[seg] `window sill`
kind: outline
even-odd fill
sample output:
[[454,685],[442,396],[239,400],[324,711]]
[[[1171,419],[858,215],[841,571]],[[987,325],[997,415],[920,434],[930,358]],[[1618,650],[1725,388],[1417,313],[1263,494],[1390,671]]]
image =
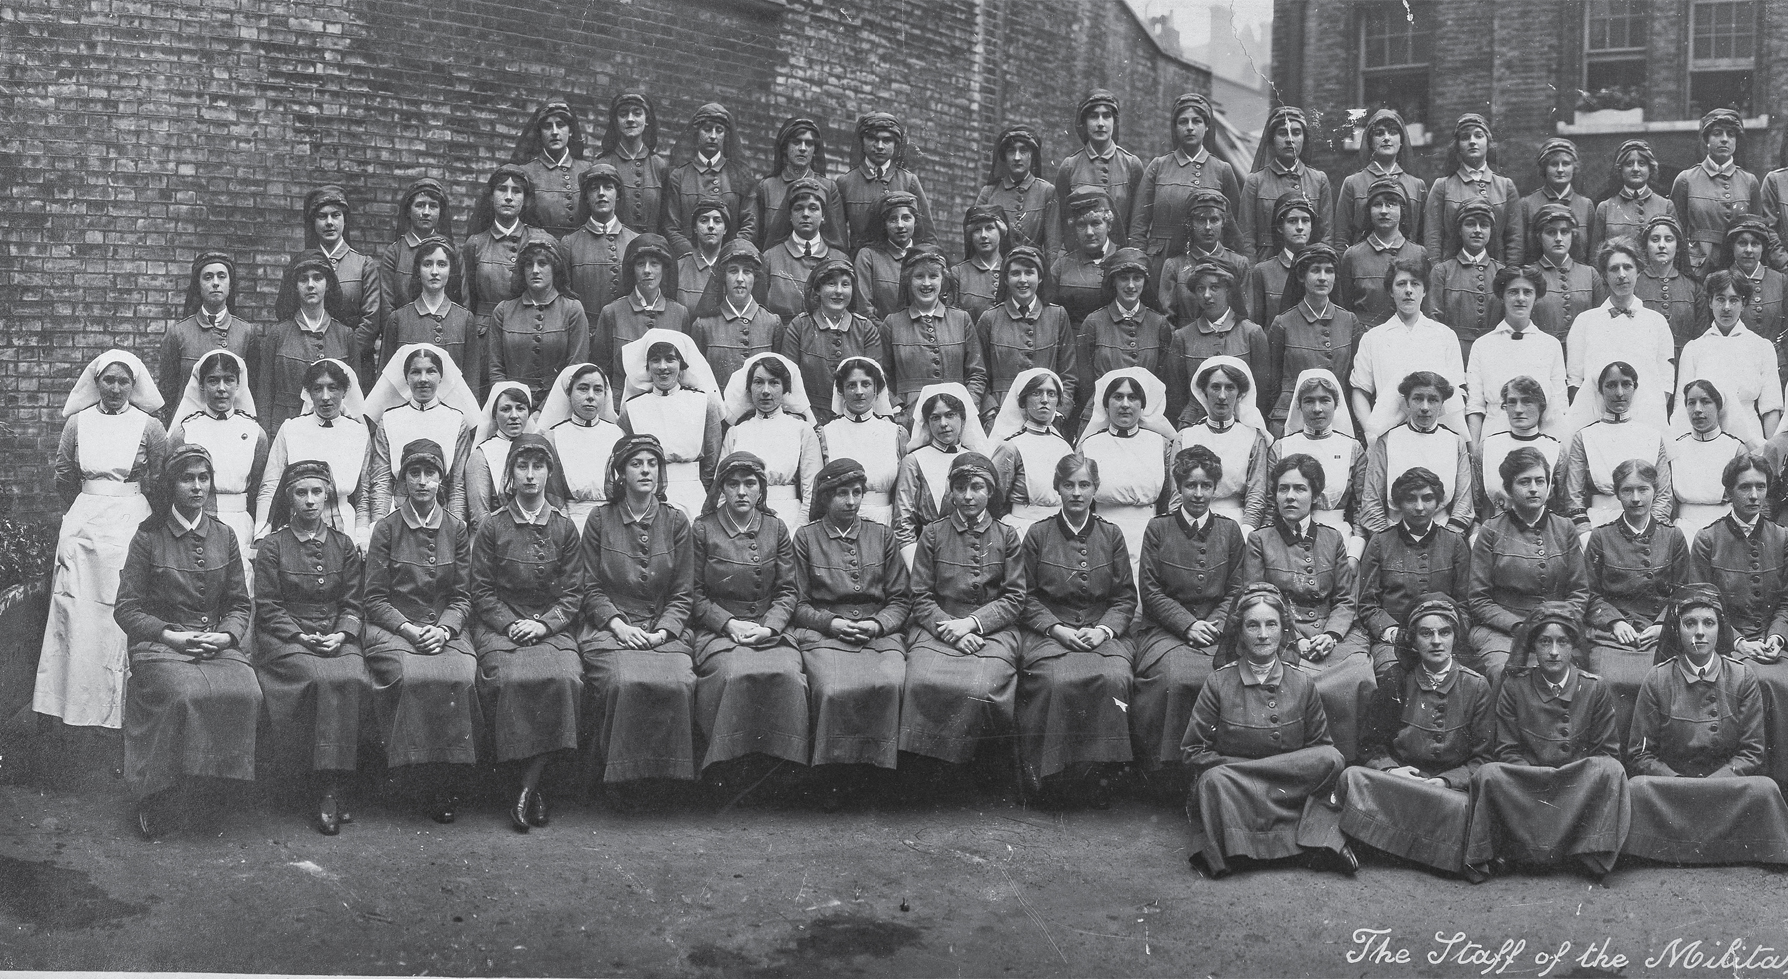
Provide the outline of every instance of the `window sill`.
[[[1580,124],[1560,120],[1555,127],[1558,134],[1565,136],[1628,133],[1698,132],[1699,119],[1605,123],[1595,122]],[[1766,113],[1756,117],[1743,119],[1743,124],[1747,132],[1767,129],[1770,122],[1770,115]]]

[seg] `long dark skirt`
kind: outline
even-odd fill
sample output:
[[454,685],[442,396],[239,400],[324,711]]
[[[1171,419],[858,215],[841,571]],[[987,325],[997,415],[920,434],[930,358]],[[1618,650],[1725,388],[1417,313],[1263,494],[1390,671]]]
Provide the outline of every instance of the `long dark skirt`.
[[1349,762],[1358,757],[1358,734],[1360,721],[1369,710],[1376,683],[1363,634],[1355,627],[1339,642],[1329,656],[1319,662],[1303,660],[1299,664],[1306,672],[1311,673],[1328,718],[1329,732],[1336,747]]
[[1478,864],[1497,856],[1526,863],[1551,864],[1569,857],[1581,857],[1606,873],[1612,869],[1627,836],[1631,820],[1631,804],[1624,770],[1617,759],[1593,756],[1556,768],[1498,763],[1486,764],[1474,774],[1475,801],[1468,833],[1467,863]]
[[344,643],[338,656],[322,657],[295,643],[285,645],[257,632],[255,639],[255,666],[279,760],[285,767],[318,771],[352,771],[356,768],[361,718],[372,692],[372,681],[357,643]]
[[906,654],[901,635],[887,635],[857,646],[812,630],[796,627],[788,633],[800,650],[808,684],[812,736],[810,764],[865,764],[891,769],[896,767],[899,744],[901,695],[906,671]]
[[1180,747],[1198,695],[1212,671],[1214,647],[1196,647],[1150,624],[1144,624],[1137,638],[1138,655],[1129,714],[1134,759],[1150,771],[1180,762]]
[[1133,647],[1126,637],[1113,637],[1091,651],[1070,651],[1049,637],[1025,629],[1020,643],[1016,719],[1022,775],[1031,784],[1083,764],[1128,762],[1132,755],[1126,707],[1131,701]]
[[699,631],[695,643],[696,701],[697,727],[706,744],[702,768],[756,752],[804,765],[809,757],[808,691],[800,653],[786,637],[761,649],[737,644],[728,636]]
[[918,625],[908,629],[908,661],[901,710],[900,750],[959,764],[971,761],[983,743],[1010,738],[1014,726],[1019,636],[1016,627],[991,634],[978,654],[966,654],[939,639]]
[[1458,872],[1463,866],[1472,796],[1465,790],[1363,767],[1349,767],[1342,776],[1337,795],[1342,808],[1340,824],[1341,832],[1373,848],[1445,871]]
[[372,679],[375,714],[389,768],[423,764],[475,764],[480,718],[476,689],[477,663],[469,638],[463,634],[448,642],[437,655],[421,655],[408,640],[368,622],[362,630],[366,667]]
[[587,723],[595,770],[605,782],[623,782],[649,778],[694,780],[694,709],[696,682],[690,643],[677,637],[654,649],[636,650],[622,646],[607,629],[586,629],[579,643],[590,695]]
[[230,650],[209,661],[195,661],[156,642],[132,646],[123,720],[126,783],[135,798],[140,800],[174,787],[182,776],[191,776],[253,780],[255,772],[256,729],[263,696],[253,668],[240,650]]
[[1344,842],[1333,810],[1326,802],[1346,764],[1339,751],[1331,745],[1317,745],[1264,758],[1218,765],[1200,773],[1191,793],[1197,809],[1188,813],[1192,827],[1191,848],[1202,853],[1208,866],[1215,871],[1225,869],[1228,856],[1274,859],[1295,855],[1313,847],[1339,851]]
[[1758,679],[1765,703],[1765,730],[1768,752],[1766,773],[1779,784],[1788,784],[1788,658],[1772,663],[1761,663],[1755,660],[1745,660],[1746,664]]
[[1619,643],[1608,630],[1592,628],[1590,632],[1590,650],[1585,669],[1600,676],[1613,693],[1616,715],[1616,732],[1624,747],[1640,686],[1655,663],[1656,645],[1637,647]]
[[529,759],[552,751],[576,749],[578,741],[578,723],[583,687],[582,669],[575,637],[563,631],[532,645],[518,647],[505,636],[479,625],[472,628],[473,647],[479,651],[477,688],[483,716],[489,732],[496,762]]
[[1638,857],[1679,864],[1768,863],[1788,864],[1788,806],[1777,783],[1764,776],[1701,778],[1637,776],[1628,781],[1633,821],[1622,852]]

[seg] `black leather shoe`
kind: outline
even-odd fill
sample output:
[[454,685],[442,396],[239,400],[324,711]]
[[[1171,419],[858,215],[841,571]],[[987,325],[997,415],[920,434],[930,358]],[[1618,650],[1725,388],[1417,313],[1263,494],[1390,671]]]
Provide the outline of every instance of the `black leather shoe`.
[[1336,854],[1336,869],[1345,875],[1351,877],[1355,876],[1360,868],[1360,863],[1350,844],[1344,843]]
[[1190,865],[1201,875],[1210,880],[1220,880],[1230,875],[1231,871],[1227,867],[1221,870],[1215,870],[1208,863],[1201,852],[1195,852],[1189,858]]
[[537,827],[546,827],[550,821],[550,815],[544,794],[537,788],[530,793],[525,817],[528,823]]
[[1489,869],[1487,865],[1479,865],[1465,864],[1460,871],[1460,876],[1467,882],[1474,885],[1485,883],[1490,879]]
[[512,828],[518,833],[527,833],[530,829],[530,824],[527,817],[530,807],[530,801],[533,794],[530,790],[523,788],[518,795],[509,812]]
[[325,795],[318,805],[318,809],[313,815],[313,824],[319,833],[328,836],[335,836],[339,834],[340,828],[340,819],[336,810],[334,797],[330,795]]
[[440,824],[452,824],[456,818],[457,797],[450,795],[442,795],[436,799],[430,813],[430,818]]

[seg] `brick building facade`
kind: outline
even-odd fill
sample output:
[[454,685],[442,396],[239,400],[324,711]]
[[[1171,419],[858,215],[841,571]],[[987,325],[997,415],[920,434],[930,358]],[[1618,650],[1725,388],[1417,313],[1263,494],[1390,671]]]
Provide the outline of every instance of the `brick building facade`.
[[1486,113],[1497,141],[1492,163],[1527,193],[1540,185],[1534,154],[1547,137],[1562,135],[1577,142],[1583,159],[1576,189],[1598,199],[1612,192],[1612,156],[1622,141],[1646,138],[1658,153],[1665,190],[1676,172],[1701,160],[1696,121],[1708,108],[1736,106],[1748,122],[1737,160],[1760,175],[1782,164],[1781,143],[1788,119],[1775,107],[1788,103],[1788,0],[1409,0],[1275,0],[1273,60],[1277,99],[1318,114],[1312,159],[1337,179],[1359,167],[1351,110],[1369,111],[1387,103],[1427,130],[1430,143],[1414,149],[1412,171],[1430,181],[1443,169],[1452,123],[1464,112]]
[[1040,126],[1050,161],[1074,149],[1073,111],[1086,90],[1100,85],[1117,91],[1127,107],[1122,142],[1146,159],[1167,146],[1166,108],[1181,91],[1211,92],[1208,71],[1162,53],[1123,0],[454,0],[20,0],[0,7],[0,119],[0,223],[0,421],[0,455],[10,467],[0,508],[45,515],[58,509],[49,478],[64,397],[83,364],[108,346],[129,346],[153,361],[160,334],[178,318],[189,262],[202,250],[219,247],[237,255],[248,289],[238,311],[267,325],[283,264],[302,244],[299,208],[308,188],[340,182],[358,206],[351,237],[358,248],[375,253],[396,234],[395,202],[404,184],[421,175],[439,176],[456,194],[460,237],[476,185],[509,154],[528,111],[548,92],[568,95],[594,142],[606,124],[606,103],[622,86],[649,90],[660,104],[666,149],[696,105],[717,100],[733,109],[751,170],[766,170],[779,120],[799,111],[822,119],[834,174],[847,165],[854,119],[874,107],[906,118],[914,162],[941,214],[960,215],[984,177],[989,140],[1008,121]]

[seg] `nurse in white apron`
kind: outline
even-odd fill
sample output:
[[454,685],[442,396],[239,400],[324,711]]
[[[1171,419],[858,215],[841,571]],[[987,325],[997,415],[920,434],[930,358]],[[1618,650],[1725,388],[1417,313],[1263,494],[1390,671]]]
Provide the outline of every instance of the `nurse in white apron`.
[[468,455],[464,473],[468,528],[472,533],[485,515],[506,505],[506,498],[502,491],[504,467],[513,439],[523,433],[540,431],[534,419],[530,391],[526,385],[512,381],[501,381],[493,384],[486,399],[474,438],[474,446]]
[[70,505],[61,523],[48,622],[39,659],[33,701],[34,710],[75,726],[121,727],[127,669],[127,640],[113,618],[113,605],[132,537],[151,509],[141,486],[156,479],[170,447],[168,437],[154,414],[162,409],[162,398],[144,364],[132,353],[113,349],[98,356],[82,372],[64,404],[65,423],[55,464],[56,490]]
[[[169,437],[171,444],[195,443],[207,449],[213,462],[212,513],[235,533],[246,570],[254,568],[254,520],[250,506],[257,502],[270,446],[269,438],[256,419],[256,407],[248,386],[246,362],[229,350],[213,350],[197,360],[187,383]],[[254,582],[252,571],[245,578],[252,596]]]
[[[311,363],[303,376],[300,414],[282,423],[269,448],[266,471],[283,473],[290,461],[319,460],[329,465],[336,490],[334,526],[349,534],[364,553],[372,530],[368,484],[372,466],[372,440],[360,390],[348,365],[339,359],[325,359]],[[262,480],[256,507],[256,542],[271,532],[268,521],[277,480]]]
[[1063,456],[1073,453],[1073,448],[1056,427],[1063,416],[1061,378],[1048,368],[1034,367],[1018,373],[1004,399],[987,438],[993,447],[992,458],[1000,486],[1010,505],[1010,511],[1003,519],[1023,537],[1031,524],[1054,515],[1062,504],[1053,484],[1055,466]]
[[1269,449],[1266,423],[1256,404],[1254,378],[1247,363],[1231,355],[1208,358],[1199,366],[1191,381],[1191,396],[1203,406],[1207,416],[1178,432],[1173,453],[1194,445],[1205,445],[1222,461],[1223,479],[1217,486],[1210,507],[1211,511],[1238,521],[1246,535],[1268,519],[1266,478]]
[[1095,383],[1089,421],[1079,445],[1080,453],[1098,465],[1099,485],[1095,499],[1097,515],[1115,524],[1123,532],[1135,577],[1141,557],[1144,530],[1172,495],[1171,468],[1174,430],[1165,415],[1166,391],[1164,383],[1144,367],[1129,367],[1108,372]]
[[442,448],[447,468],[442,493],[447,512],[464,521],[467,515],[465,480],[466,461],[474,445],[481,408],[454,361],[442,348],[425,342],[401,346],[383,369],[365,403],[366,418],[373,423],[373,466],[370,483],[372,523],[391,512],[403,492],[394,461],[401,460],[403,447],[418,439],[432,440]]
[[710,367],[690,336],[676,331],[654,328],[622,347],[621,360],[627,395],[620,408],[618,423],[625,434],[649,434],[658,439],[665,455],[664,488],[667,501],[683,510],[693,522],[700,514],[707,496],[706,487],[721,456],[722,430],[721,392]]
[[617,421],[611,386],[605,373],[594,363],[570,364],[558,374],[540,412],[538,425],[556,450],[563,479],[565,512],[581,533],[594,507],[607,501],[607,471],[614,446],[624,435]]
[[[1347,540],[1349,558],[1356,561],[1361,557],[1366,541],[1347,520],[1349,511],[1358,504],[1353,496],[1357,482],[1363,477],[1367,451],[1352,435],[1353,419],[1338,378],[1327,368],[1309,368],[1300,373],[1292,390],[1283,436],[1269,449],[1268,468],[1286,456],[1303,453],[1317,460],[1324,470],[1324,491],[1314,502],[1313,516],[1316,521],[1340,530]],[[1306,411],[1306,397],[1311,401]]]
[[910,568],[920,532],[930,523],[947,516],[948,473],[959,452],[968,451],[987,454],[986,438],[973,407],[975,403],[965,386],[956,381],[925,386],[917,399],[907,455],[902,460],[896,486],[894,524],[896,539]]
[[764,504],[794,529],[803,524],[812,498],[814,481],[825,461],[809,398],[798,365],[774,352],[762,352],[749,357],[726,385],[723,410],[728,427],[723,438],[722,459],[736,451],[753,453],[764,463],[766,482]]
[[1750,451],[1743,440],[1724,429],[1728,417],[1722,392],[1708,380],[1690,380],[1683,385],[1680,402],[1676,409],[1676,420],[1689,431],[1677,435],[1668,445],[1671,462],[1671,482],[1676,504],[1674,524],[1687,542],[1693,542],[1697,532],[1731,511],[1722,479],[1725,465],[1735,457]]
[[880,364],[864,356],[849,356],[835,370],[832,408],[836,417],[821,428],[821,446],[826,462],[847,458],[857,461],[865,471],[866,489],[858,516],[891,526],[893,517],[893,492],[900,464],[908,449],[908,430],[894,421],[895,412],[888,392],[886,377]]
[[1673,518],[1675,504],[1671,463],[1662,430],[1637,418],[1644,380],[1630,364],[1616,360],[1600,370],[1595,387],[1579,392],[1578,399],[1591,398],[1598,417],[1573,435],[1560,464],[1564,513],[1578,523],[1580,533],[1586,537],[1593,528],[1620,518],[1624,512],[1611,483],[1614,469],[1622,462],[1633,458],[1655,464],[1658,474],[1658,488],[1653,507],[1653,518],[1666,523]]

